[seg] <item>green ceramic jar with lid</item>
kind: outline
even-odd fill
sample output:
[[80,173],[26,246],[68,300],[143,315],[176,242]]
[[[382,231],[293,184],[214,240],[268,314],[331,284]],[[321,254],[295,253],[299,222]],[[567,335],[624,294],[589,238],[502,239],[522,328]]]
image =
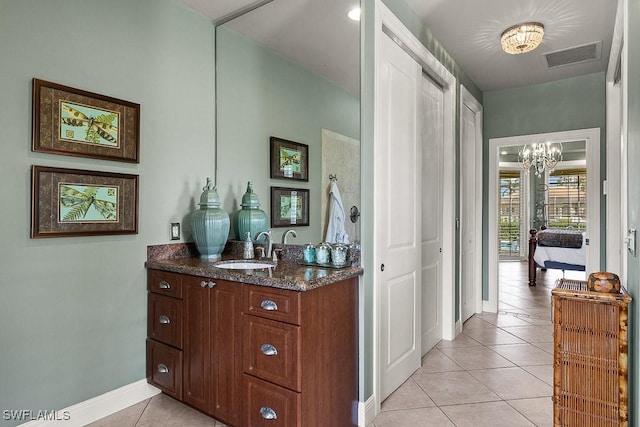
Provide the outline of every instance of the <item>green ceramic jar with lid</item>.
[[253,240],[257,234],[268,229],[268,218],[266,213],[259,208],[260,204],[258,196],[253,192],[252,183],[250,180],[247,184],[247,188],[245,193],[242,198],[242,209],[238,211],[236,226],[237,235],[239,239],[244,238],[249,232]]
[[203,188],[203,192],[200,197],[199,210],[193,212],[191,218],[191,226],[195,243],[201,258],[213,261],[219,260],[229,235],[230,225],[229,215],[224,210],[220,208],[221,204],[217,191],[210,178],[207,178],[207,185]]

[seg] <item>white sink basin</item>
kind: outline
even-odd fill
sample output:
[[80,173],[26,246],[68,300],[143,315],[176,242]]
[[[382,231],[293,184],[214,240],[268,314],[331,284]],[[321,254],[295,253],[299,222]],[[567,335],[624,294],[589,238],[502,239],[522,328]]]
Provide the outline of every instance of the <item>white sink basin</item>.
[[275,266],[271,263],[257,262],[236,262],[230,261],[232,262],[222,262],[213,266],[217,268],[228,269],[239,269],[243,270],[246,269],[256,269],[271,268]]

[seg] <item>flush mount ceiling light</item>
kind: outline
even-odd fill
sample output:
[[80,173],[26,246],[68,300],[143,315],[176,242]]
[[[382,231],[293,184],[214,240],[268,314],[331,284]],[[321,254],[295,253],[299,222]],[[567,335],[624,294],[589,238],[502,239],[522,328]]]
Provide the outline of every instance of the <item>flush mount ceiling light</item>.
[[354,8],[348,12],[348,17],[353,20],[355,21],[359,21],[360,19],[361,11],[360,7],[356,7]]
[[501,44],[504,51],[510,54],[519,54],[531,51],[537,47],[542,41],[544,34],[544,27],[541,23],[533,22],[528,22],[526,23],[518,24],[506,29],[501,36]]

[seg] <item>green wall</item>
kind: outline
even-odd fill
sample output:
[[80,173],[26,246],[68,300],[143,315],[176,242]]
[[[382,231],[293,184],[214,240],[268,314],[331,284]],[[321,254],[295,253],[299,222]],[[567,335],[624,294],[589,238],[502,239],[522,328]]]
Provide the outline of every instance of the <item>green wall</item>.
[[[0,136],[0,195],[4,220],[0,224],[0,343],[0,410],[60,409],[145,378],[146,296],[146,276],[144,266],[147,245],[169,243],[169,223],[184,220],[194,208],[207,176],[213,176],[215,131],[214,28],[210,21],[171,0],[0,0],[0,126],[3,130]],[[132,164],[31,152],[31,80],[36,77],[141,104],[140,164]],[[39,165],[136,174],[140,176],[139,200],[139,234],[118,236],[30,239],[30,166]]]
[[[289,228],[296,229],[297,237],[288,242],[299,244],[322,241],[321,218],[321,197],[328,184],[328,177],[321,176],[322,153],[321,132],[323,128],[359,140],[360,136],[360,103],[358,97],[348,93],[334,84],[303,69],[242,36],[224,27],[218,27],[216,36],[217,48],[217,134],[218,156],[217,172],[218,190],[223,201],[223,208],[231,213],[240,209],[241,199],[249,180],[253,181],[253,187],[261,202],[261,207],[270,217],[270,186],[305,188],[310,189],[310,226],[279,228],[273,229],[274,241],[280,241],[281,234]],[[309,145],[309,182],[276,180],[270,179],[269,140],[271,135]],[[347,161],[359,162],[359,159],[344,159]]]
[[[488,195],[488,182],[489,140],[493,138],[591,128],[600,128],[600,142],[601,180],[606,176],[606,128],[605,73],[595,73],[578,77],[518,88],[484,92],[484,139],[485,149],[483,155],[483,194]],[[483,220],[483,299],[488,299],[488,242],[493,240],[488,236],[488,222]],[[601,243],[606,241],[606,223],[605,198],[601,195],[600,199],[601,231]],[[488,216],[488,204],[487,197],[483,197],[483,218]],[[602,267],[605,259],[605,245],[601,244]]]
[[[628,33],[626,33],[624,42],[628,60],[627,71],[622,77],[626,79],[628,99],[627,125],[628,175],[628,227],[640,230],[640,175],[640,168],[636,167],[640,159],[640,82],[637,77],[640,73],[640,2],[629,0],[628,5]],[[636,255],[628,255],[627,288],[634,300],[631,305],[630,320],[629,353],[630,391],[631,426],[640,426],[640,414],[638,413],[640,406],[640,320],[638,306],[640,298],[640,252],[636,242]]]

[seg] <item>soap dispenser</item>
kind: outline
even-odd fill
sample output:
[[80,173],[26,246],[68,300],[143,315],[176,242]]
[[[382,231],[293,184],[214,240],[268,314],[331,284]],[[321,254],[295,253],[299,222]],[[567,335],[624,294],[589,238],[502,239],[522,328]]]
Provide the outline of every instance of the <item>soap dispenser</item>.
[[253,243],[251,238],[251,234],[250,232],[246,232],[246,238],[244,242],[243,255],[243,259],[253,259],[255,255]]

